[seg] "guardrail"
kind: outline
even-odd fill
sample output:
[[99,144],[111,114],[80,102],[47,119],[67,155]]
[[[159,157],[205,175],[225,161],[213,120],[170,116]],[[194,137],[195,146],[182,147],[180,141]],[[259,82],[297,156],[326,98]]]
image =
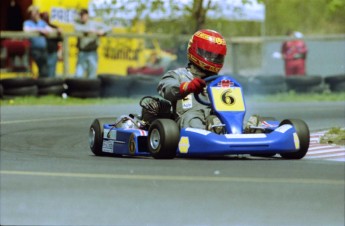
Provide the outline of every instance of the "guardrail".
[[[238,63],[238,46],[242,44],[261,44],[265,42],[276,41],[282,41],[286,39],[286,36],[282,36],[268,37],[261,36],[259,37],[225,37],[227,43],[230,48],[232,70],[235,75],[239,72],[237,67]],[[108,37],[121,38],[129,38],[152,39],[166,40],[177,39],[181,41],[188,41],[191,35],[179,35],[177,38],[176,35],[166,34],[145,34],[129,33],[125,34],[111,33],[104,36]],[[68,77],[69,69],[69,60],[68,62],[69,51],[68,38],[73,37],[82,37],[84,33],[74,32],[65,32],[61,34],[63,46],[63,75]],[[35,32],[11,31],[1,31],[1,39],[9,38],[14,39],[23,39],[40,36],[40,34]],[[345,40],[345,34],[334,34],[332,35],[321,35],[305,36],[304,39],[307,40]],[[48,37],[52,38],[57,37],[57,33],[51,33]]]

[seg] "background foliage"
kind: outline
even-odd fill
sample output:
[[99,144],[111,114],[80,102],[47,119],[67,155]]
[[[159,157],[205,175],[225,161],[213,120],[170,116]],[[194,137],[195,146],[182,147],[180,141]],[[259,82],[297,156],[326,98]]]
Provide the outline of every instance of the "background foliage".
[[[266,10],[266,19],[264,25],[258,22],[241,21],[215,20],[206,17],[207,10],[218,10],[215,2],[225,4],[230,4],[233,0],[193,0],[191,4],[186,4],[187,1],[165,0],[133,0],[129,1],[111,0],[101,9],[97,10],[98,15],[103,15],[111,24],[115,20],[130,24],[138,21],[144,19],[146,23],[146,31],[153,33],[184,34],[191,34],[201,28],[211,28],[219,31],[226,36],[260,36],[263,26],[266,36],[280,36],[285,35],[288,30],[298,30],[305,34],[328,34],[345,33],[345,0],[257,0],[265,4]],[[112,15],[112,11],[122,11],[126,13],[134,10],[136,15],[133,19],[123,18],[117,18]],[[150,16],[159,12],[168,12],[172,15],[167,19],[158,21],[150,19]],[[251,4],[249,0],[241,0],[245,4]],[[176,17],[180,12],[182,12],[183,16]],[[169,5],[169,11],[165,4]],[[144,12],[150,12],[145,15]]]

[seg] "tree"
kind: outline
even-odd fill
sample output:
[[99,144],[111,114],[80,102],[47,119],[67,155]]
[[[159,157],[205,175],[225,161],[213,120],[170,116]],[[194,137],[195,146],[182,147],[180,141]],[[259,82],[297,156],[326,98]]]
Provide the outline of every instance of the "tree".
[[210,0],[208,0],[205,7],[204,6],[204,1],[202,0],[194,0],[191,8],[189,7],[186,8],[188,11],[190,15],[190,21],[191,21],[193,25],[192,28],[194,32],[195,32],[205,26],[206,18],[206,14],[208,10],[213,9],[214,9],[214,6],[211,5],[212,1]]
[[314,34],[345,33],[345,27],[344,25],[345,21],[345,0],[287,0],[260,0],[266,5],[266,34],[271,35],[284,35],[287,30],[297,30],[307,34]]
[[181,18],[189,21],[188,26],[190,30],[196,31],[205,26],[207,10],[215,9],[215,5],[213,4],[214,0],[192,0],[188,1],[168,0],[149,0],[145,1],[141,0],[134,0],[130,1],[126,0],[107,0],[101,1],[93,0],[91,3],[91,8],[96,16],[101,16],[104,21],[109,24],[113,24],[132,25],[138,21],[143,20],[147,23],[151,23],[158,19],[167,20],[181,20]]
[[[104,21],[112,25],[117,24],[128,25],[130,27],[138,21],[145,21],[147,31],[154,33],[185,34],[191,34],[202,28],[213,28],[225,35],[234,36],[257,36],[261,34],[260,30],[261,28],[259,23],[250,21],[230,21],[225,18],[214,19],[207,17],[208,12],[219,12],[221,7],[234,3],[234,0],[90,0],[96,14],[102,17]],[[266,35],[272,36],[277,35],[281,36],[285,34],[287,30],[297,30],[307,34],[316,34],[345,33],[345,0],[256,0],[264,4],[266,9],[266,19],[265,21]],[[244,4],[251,4],[251,0],[237,0],[236,2],[240,1]]]

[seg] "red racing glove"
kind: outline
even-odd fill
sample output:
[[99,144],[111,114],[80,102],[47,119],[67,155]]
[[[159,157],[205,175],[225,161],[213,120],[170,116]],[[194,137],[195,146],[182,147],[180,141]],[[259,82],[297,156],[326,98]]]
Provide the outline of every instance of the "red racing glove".
[[202,79],[197,77],[192,80],[193,81],[187,82],[185,82],[181,83],[180,88],[180,93],[182,96],[186,96],[191,93],[195,93],[197,94],[201,93],[206,85],[206,82]]

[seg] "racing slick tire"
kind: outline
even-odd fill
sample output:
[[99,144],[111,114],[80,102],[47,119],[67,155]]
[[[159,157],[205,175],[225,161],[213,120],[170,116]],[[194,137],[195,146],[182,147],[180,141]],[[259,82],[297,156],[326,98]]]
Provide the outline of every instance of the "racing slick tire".
[[99,91],[101,87],[101,83],[100,79],[96,78],[95,79],[91,78],[67,78],[65,81],[67,85],[69,90],[78,91],[97,91],[95,90]]
[[345,82],[345,74],[341,74],[337,75],[333,75],[325,77],[325,83],[327,83],[331,85],[336,84],[343,82]]
[[65,82],[63,78],[51,77],[47,77],[49,78],[38,78],[36,81],[36,85],[40,88],[44,88],[54,86],[60,86],[64,85]]
[[26,86],[15,88],[11,88],[9,89],[5,88],[4,91],[4,95],[8,96],[9,97],[26,96],[37,96],[38,92],[38,87],[35,85],[31,85],[33,86]]
[[67,87],[67,95],[72,97],[81,98],[96,98],[100,97],[101,87],[101,83],[100,79],[96,78],[95,79],[89,78],[69,78],[65,80]]
[[170,119],[156,119],[151,125],[149,129],[148,136],[148,144],[149,150],[153,158],[158,159],[173,159],[176,155],[179,139],[179,128],[176,122]]
[[[104,133],[103,126],[105,124],[110,124],[115,123],[116,119],[115,117],[113,118],[98,118],[94,120],[90,127],[89,132],[89,140],[90,148],[94,155],[99,156],[106,156],[110,154],[108,153],[102,152],[103,141],[103,137]],[[118,156],[120,155],[116,155],[114,156]]]
[[17,78],[10,78],[1,80],[4,90],[7,89],[11,89],[25,87],[30,87],[36,85],[36,80],[30,77],[19,77]]
[[71,91],[67,90],[67,95],[71,97],[80,98],[99,98],[100,96],[100,91],[94,90],[96,91]]
[[160,77],[156,77],[147,75],[134,75],[136,76],[131,76],[132,82],[131,87],[135,87],[130,89],[129,90],[129,97],[134,98],[136,98],[144,96],[153,96],[157,94],[156,88],[157,88],[159,81]]
[[65,92],[65,88],[61,85],[52,85],[54,86],[41,87],[40,86],[38,90],[38,94],[39,96],[46,95],[53,95],[60,96]]
[[288,87],[288,90],[294,91],[299,93],[318,92],[322,92],[323,88],[324,89],[322,85],[323,81],[323,78],[320,76],[292,76],[290,77],[286,77],[286,83]]
[[3,87],[1,83],[0,85],[0,98],[4,97],[3,96]]
[[330,90],[333,92],[345,92],[345,80],[344,82],[340,82],[336,84],[331,84],[330,86]]
[[258,75],[258,76],[251,77],[248,81],[248,93],[251,94],[270,94],[283,93],[287,91],[287,86],[285,81],[285,77],[277,75],[275,76],[271,75],[273,76]]
[[295,129],[297,133],[299,140],[300,149],[296,152],[288,153],[280,153],[281,157],[285,159],[302,159],[306,154],[308,150],[310,141],[310,134],[309,129],[307,125],[304,121],[297,119],[286,119],[281,122],[280,125],[288,124],[292,125]]
[[101,97],[128,97],[129,95],[129,90],[131,89],[133,80],[129,76],[125,76],[106,74],[101,74],[97,76],[101,81]]

